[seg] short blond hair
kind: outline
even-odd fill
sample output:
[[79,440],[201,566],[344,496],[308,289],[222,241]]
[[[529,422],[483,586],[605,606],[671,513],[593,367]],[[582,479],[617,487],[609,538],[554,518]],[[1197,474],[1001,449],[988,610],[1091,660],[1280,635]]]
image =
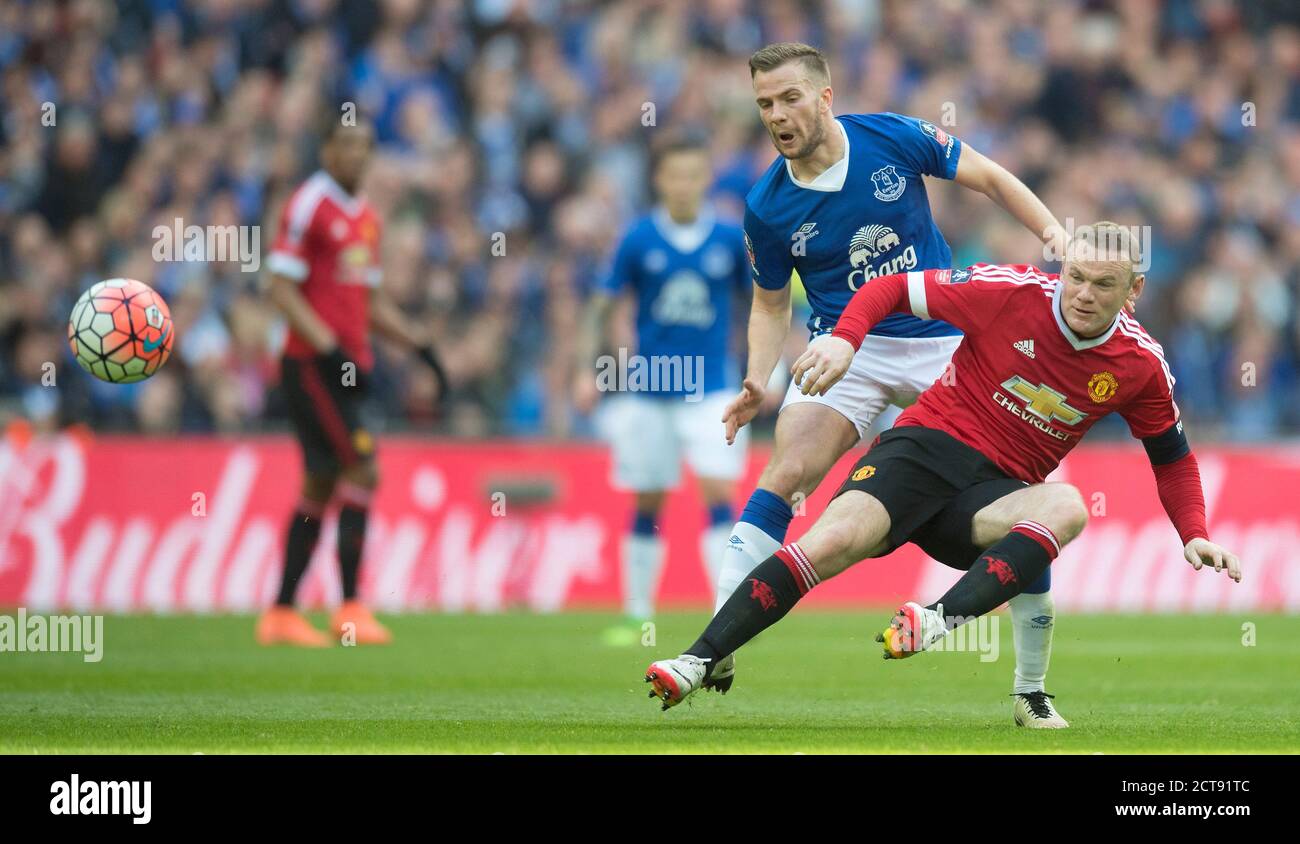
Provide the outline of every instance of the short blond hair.
[[1132,235],[1128,227],[1109,220],[1104,220],[1078,227],[1073,234],[1071,241],[1071,253],[1080,245],[1090,246],[1095,260],[1126,262],[1130,264],[1131,278],[1138,274],[1138,268],[1142,263],[1141,245]]
[[760,71],[771,71],[792,61],[801,61],[813,80],[823,86],[830,86],[830,74],[828,62],[823,52],[817,48],[801,42],[780,42],[764,46],[752,54],[749,60],[751,79]]

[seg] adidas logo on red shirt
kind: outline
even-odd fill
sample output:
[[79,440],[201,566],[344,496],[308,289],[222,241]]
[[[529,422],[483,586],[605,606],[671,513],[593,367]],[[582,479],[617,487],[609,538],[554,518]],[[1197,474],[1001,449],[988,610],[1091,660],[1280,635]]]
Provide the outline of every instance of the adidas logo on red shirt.
[[1034,345],[1034,341],[1031,339],[1019,340],[1013,344],[1014,348],[1024,354],[1031,359],[1035,358]]

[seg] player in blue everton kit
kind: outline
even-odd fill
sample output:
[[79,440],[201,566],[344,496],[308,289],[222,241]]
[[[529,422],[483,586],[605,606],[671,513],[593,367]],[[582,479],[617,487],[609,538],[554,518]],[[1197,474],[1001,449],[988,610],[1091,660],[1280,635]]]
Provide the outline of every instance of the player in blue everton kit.
[[[833,116],[829,70],[822,53],[809,45],[788,43],[765,46],[749,59],[759,114],[779,155],[747,196],[744,228],[755,294],[749,324],[749,360],[743,388],[723,414],[728,442],[757,414],[791,322],[790,272],[798,271],[813,313],[808,325],[815,343],[828,334],[855,291],[877,277],[914,270],[951,268],[951,253],[931,214],[923,177],[950,179],[989,197],[1062,255],[1066,233],[1047,208],[1013,175],[933,124],[892,113]],[[778,419],[773,454],[727,543],[718,584],[716,608],[724,604],[749,571],[782,546],[792,515],[791,502],[811,494],[833,464],[860,440],[887,407],[904,407],[942,376],[961,338],[959,331],[947,323],[894,314],[873,327],[845,377],[823,396],[806,396],[791,382]],[[1044,689],[1054,611],[1045,578],[1011,602],[1016,654],[1017,722],[1034,726],[1067,727],[1051,706]],[[708,685],[725,692],[734,681],[734,658],[728,656],[713,671]]]
[[[683,135],[661,146],[656,153],[652,179],[661,205],[631,224],[616,252],[612,266],[589,303],[581,337],[575,398],[580,411],[589,412],[601,390],[620,393],[608,402],[601,421],[613,448],[614,485],[635,492],[635,517],[622,547],[625,611],[629,624],[606,631],[609,644],[631,643],[640,638],[639,626],[653,613],[653,601],[665,552],[656,524],[667,492],[678,486],[681,460],[689,462],[708,510],[708,526],[700,538],[700,552],[715,586],[721,557],[731,531],[735,482],[745,469],[745,439],[730,449],[718,424],[740,371],[731,350],[732,327],[742,295],[747,300],[751,286],[741,227],[718,220],[704,198],[712,180],[708,148],[700,141]],[[591,370],[615,299],[626,292],[633,297],[636,315],[636,350],[604,358]]]

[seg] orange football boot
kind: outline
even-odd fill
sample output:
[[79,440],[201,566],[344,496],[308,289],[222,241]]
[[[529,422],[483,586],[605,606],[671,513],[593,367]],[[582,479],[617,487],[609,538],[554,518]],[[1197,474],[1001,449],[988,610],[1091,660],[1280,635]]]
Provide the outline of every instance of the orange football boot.
[[[354,642],[359,645],[382,645],[391,643],[391,634],[374,616],[369,609],[358,601],[354,600],[344,602],[335,612],[331,620],[331,628],[340,639],[350,634]],[[345,625],[352,625],[351,630],[345,630]]]
[[283,644],[313,648],[325,648],[333,645],[330,637],[312,627],[309,621],[292,607],[277,605],[265,611],[258,621],[256,636],[258,643],[265,646]]

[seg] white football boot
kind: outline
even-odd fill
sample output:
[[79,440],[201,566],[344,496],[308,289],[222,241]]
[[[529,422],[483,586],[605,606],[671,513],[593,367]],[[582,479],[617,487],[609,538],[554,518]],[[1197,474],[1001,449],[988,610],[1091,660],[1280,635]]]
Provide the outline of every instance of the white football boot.
[[897,612],[886,629],[876,636],[876,641],[884,644],[884,659],[904,659],[928,648],[947,635],[948,631],[941,604],[933,611],[913,602],[906,602]]
[[663,711],[676,705],[701,687],[707,671],[707,661],[687,653],[675,658],[652,662],[646,670],[644,681],[652,684],[653,690],[649,693],[649,697],[661,700]]
[[1014,719],[1017,726],[1041,729],[1063,729],[1069,727],[1069,723],[1057,713],[1051,701],[1054,696],[1041,691],[1026,693],[1019,693],[1011,695],[1015,698],[1014,711]]

